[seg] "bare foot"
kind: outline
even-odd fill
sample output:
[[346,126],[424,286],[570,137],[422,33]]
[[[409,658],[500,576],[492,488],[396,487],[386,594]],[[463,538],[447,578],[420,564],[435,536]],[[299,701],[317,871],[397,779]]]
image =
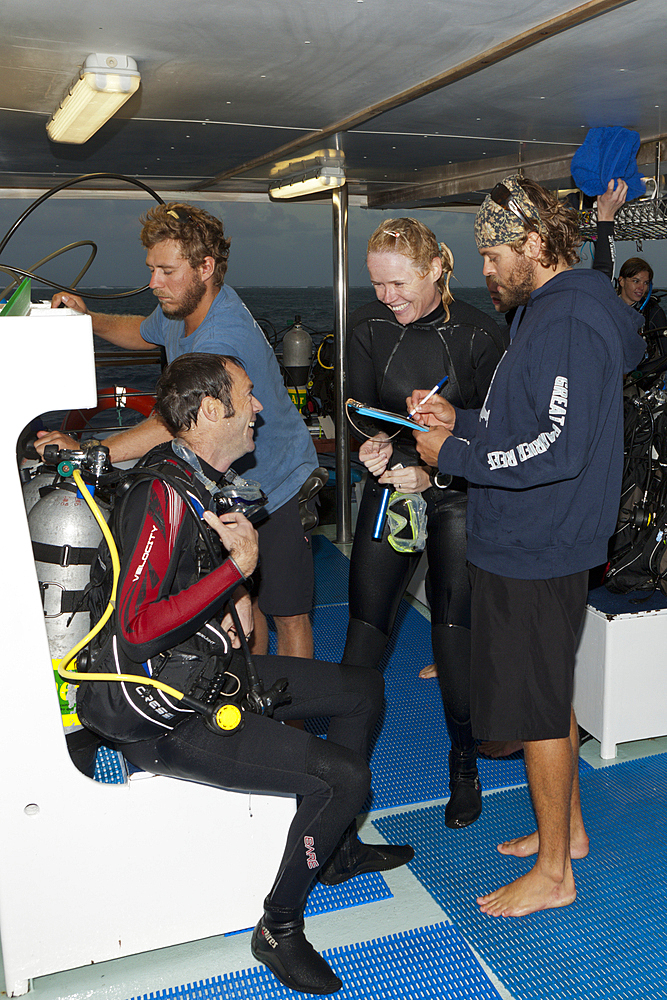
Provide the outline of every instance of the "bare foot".
[[524,744],[520,741],[481,741],[478,746],[480,754],[486,757],[497,759],[506,757],[522,749]]
[[438,676],[438,672],[437,665],[433,663],[422,668],[419,672],[418,676],[422,679],[429,679],[434,678]]
[[[501,854],[519,857],[527,857],[538,853],[539,845],[539,833],[535,831],[531,834],[509,840],[498,845],[497,849]],[[587,856],[589,852],[589,839],[586,833],[570,837],[570,858],[575,859],[580,859]]]
[[562,882],[556,882],[552,879],[533,869],[513,882],[485,896],[476,898],[481,910],[489,916],[520,916],[546,909],[562,907],[571,904],[576,898],[576,890],[571,870],[568,865],[568,869]]

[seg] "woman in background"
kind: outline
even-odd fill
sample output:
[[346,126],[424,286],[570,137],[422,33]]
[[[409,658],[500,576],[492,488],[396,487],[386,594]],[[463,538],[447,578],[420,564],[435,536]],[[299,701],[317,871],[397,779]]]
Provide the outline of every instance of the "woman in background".
[[[401,492],[422,494],[427,506],[427,590],[431,611],[433,649],[452,748],[449,757],[450,800],[446,808],[446,825],[463,828],[476,820],[481,813],[481,790],[476,763],[476,746],[470,723],[470,597],[466,559],[466,482],[460,479],[444,480],[418,458],[411,430],[405,429],[392,441],[380,433],[360,446],[359,457],[369,472],[358,517],[351,559],[349,599],[350,617],[343,662],[378,667],[393,628],[400,600],[422,554],[394,550],[389,543],[386,524],[381,541],[372,538],[381,498],[387,486]],[[415,386],[434,385],[445,376],[449,378],[441,392],[454,406],[480,408],[507,341],[491,318],[463,302],[455,302],[448,283],[454,268],[451,250],[418,220],[403,218],[386,221],[373,234],[368,243],[367,266],[378,300],[356,311],[351,318],[347,366],[349,395],[364,404],[404,414],[406,398]]]
[[[667,343],[665,339],[665,329],[667,325],[667,318],[657,299],[651,295],[654,277],[653,269],[643,258],[633,257],[625,261],[620,270],[618,281],[618,293],[624,302],[644,315],[644,328],[640,331],[647,342],[650,358],[667,355]],[[663,335],[659,336],[651,331],[663,330]]]

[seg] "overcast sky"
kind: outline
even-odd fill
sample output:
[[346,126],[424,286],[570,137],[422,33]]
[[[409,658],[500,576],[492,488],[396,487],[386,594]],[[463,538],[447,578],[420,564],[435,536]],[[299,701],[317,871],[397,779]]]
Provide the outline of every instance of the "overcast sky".
[[[332,284],[332,206],[297,203],[198,203],[222,217],[232,242],[227,280],[231,286],[265,285],[290,287],[325,286]],[[139,215],[154,203],[150,201],[52,198],[39,206],[16,232],[2,254],[1,263],[29,268],[38,260],[70,242],[87,239],[98,244],[98,255],[81,286],[135,286],[146,283],[145,252],[139,241]],[[482,286],[481,261],[473,242],[473,214],[436,211],[409,212],[430,227],[454,252],[456,278],[462,286]],[[384,220],[396,213],[349,207],[349,281],[351,286],[366,285],[365,253],[368,236]],[[39,269],[45,275],[70,284],[82,266],[88,250],[80,249]],[[667,287],[667,241],[646,241],[642,255],[654,266],[657,286]],[[4,234],[30,204],[28,200],[0,199],[0,232]],[[617,244],[617,266],[638,252],[634,243]],[[590,266],[590,250],[584,249],[584,266]]]
[[[333,264],[332,205],[288,203],[197,203],[222,218],[232,243],[227,279],[231,285],[301,286],[326,286],[332,283]],[[139,241],[139,215],[154,203],[132,200],[78,200],[52,198],[34,210],[16,232],[3,252],[1,263],[29,268],[39,259],[68,243],[88,238],[98,244],[98,256],[82,283],[88,285],[128,286],[146,281],[145,251]],[[481,269],[472,238],[472,215],[432,211],[413,213],[433,229],[439,239],[449,243],[455,255],[457,277],[465,285],[481,284]],[[349,208],[349,276],[351,285],[364,285],[368,280],[364,264],[367,239],[379,223],[395,213]],[[44,265],[40,273],[71,282],[83,264],[88,251],[80,248],[61,260]],[[5,233],[30,203],[22,200],[0,200],[0,232]]]

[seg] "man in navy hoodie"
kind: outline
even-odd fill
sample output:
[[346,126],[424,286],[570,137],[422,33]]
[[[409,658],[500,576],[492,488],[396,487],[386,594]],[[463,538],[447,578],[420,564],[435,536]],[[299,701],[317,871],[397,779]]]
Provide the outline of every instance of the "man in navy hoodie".
[[[496,282],[503,309],[518,307],[511,327],[510,346],[500,362],[481,411],[459,410],[437,396],[422,405],[422,420],[433,428],[428,434],[415,432],[419,453],[428,464],[468,480],[468,557],[472,582],[472,718],[474,734],[481,740],[521,740],[524,747],[528,779],[537,821],[537,832],[498,845],[500,853],[522,857],[538,854],[534,867],[525,875],[476,901],[491,916],[516,916],[572,903],[577,895],[570,860],[588,854],[588,839],[582,819],[577,773],[578,731],[571,705],[576,647],[587,600],[588,570],[606,562],[608,540],[615,527],[619,504],[623,456],[622,377],[640,361],[645,349],[633,311],[618,299],[608,279],[598,271],[570,269],[577,261],[578,229],[576,215],[536,183],[513,175],[496,187],[477,213],[474,236],[484,261],[483,274]],[[416,389],[408,404],[411,411],[427,393]]]

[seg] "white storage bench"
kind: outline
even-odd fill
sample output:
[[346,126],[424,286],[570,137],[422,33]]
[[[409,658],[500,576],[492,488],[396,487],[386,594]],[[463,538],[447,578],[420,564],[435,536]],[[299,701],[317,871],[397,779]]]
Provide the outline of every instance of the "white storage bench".
[[618,743],[667,735],[667,598],[659,592],[644,601],[648,594],[639,592],[628,595],[613,595],[603,587],[590,592],[576,664],[573,703],[579,724],[601,743],[600,756],[605,759],[615,758]]
[[4,433],[0,441],[3,475],[4,572],[0,588],[4,620],[0,666],[4,709],[0,737],[2,851],[0,855],[0,931],[7,995],[27,992],[31,978],[156,948],[250,927],[261,917],[263,899],[273,884],[295,808],[295,798],[241,794],[161,776],[109,785],[88,779],[73,766],[66,746],[15,454],[17,436],[38,412],[94,406],[96,393],[90,317],[57,315],[46,318],[4,318]]

